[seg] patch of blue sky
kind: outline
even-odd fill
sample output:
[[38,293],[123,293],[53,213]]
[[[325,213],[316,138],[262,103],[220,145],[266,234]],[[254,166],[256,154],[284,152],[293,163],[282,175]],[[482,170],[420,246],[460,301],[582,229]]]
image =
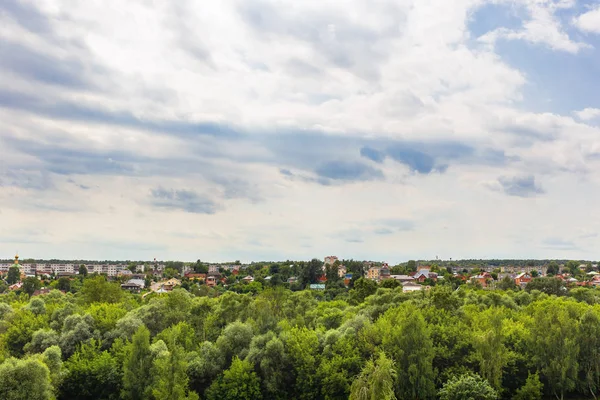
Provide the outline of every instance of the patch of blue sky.
[[496,45],[496,51],[507,64],[522,71],[525,75],[527,80],[523,93],[523,108],[533,112],[549,112],[565,114],[588,107],[600,108],[600,38],[594,38],[586,42],[595,47],[580,50],[577,54],[552,50],[543,45],[533,44],[518,40],[507,41],[503,40],[498,41]]
[[523,18],[527,16],[524,9],[508,5],[493,4],[489,3],[478,8],[471,16],[468,26],[472,38],[475,39],[489,32],[500,28],[515,29],[521,27]]

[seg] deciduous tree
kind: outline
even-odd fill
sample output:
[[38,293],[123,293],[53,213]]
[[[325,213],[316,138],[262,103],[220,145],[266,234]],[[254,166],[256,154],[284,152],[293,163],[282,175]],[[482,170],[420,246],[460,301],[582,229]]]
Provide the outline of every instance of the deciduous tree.
[[397,375],[395,370],[394,363],[391,359],[387,358],[384,352],[380,352],[378,357],[375,360],[371,359],[367,361],[360,374],[352,384],[349,400],[396,400],[394,389],[395,379]]
[[142,400],[148,398],[150,394],[150,387],[148,384],[151,379],[152,355],[150,348],[150,333],[146,327],[142,325],[138,329],[134,335],[128,349],[128,354],[124,362],[123,369],[123,384],[122,397],[126,400]]
[[0,398],[4,400],[21,400],[25,399],[32,400],[49,400],[53,398],[52,387],[50,381],[50,373],[48,367],[37,358],[30,358],[22,360],[10,358],[0,365]]
[[494,400],[498,399],[498,394],[489,384],[486,380],[476,375],[467,374],[467,375],[458,376],[448,381],[439,392],[440,400]]
[[215,381],[208,390],[207,395],[207,400],[219,400],[223,399],[234,400],[258,400],[262,399],[260,388],[260,382],[251,364],[247,361],[241,361],[238,357],[234,357],[230,368],[224,372],[222,377]]

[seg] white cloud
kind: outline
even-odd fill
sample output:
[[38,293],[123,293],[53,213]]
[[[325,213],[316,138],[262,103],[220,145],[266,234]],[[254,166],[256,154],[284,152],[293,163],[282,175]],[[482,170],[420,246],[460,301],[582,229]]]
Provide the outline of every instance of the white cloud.
[[585,108],[585,109],[578,111],[574,113],[578,118],[582,120],[587,121],[598,118],[600,117],[600,109],[596,108]]
[[561,22],[556,14],[558,10],[572,8],[575,4],[575,0],[499,0],[494,3],[504,4],[516,7],[523,7],[529,16],[528,20],[524,20],[520,29],[510,29],[503,27],[487,33],[478,38],[478,41],[492,45],[499,39],[514,40],[523,40],[533,44],[544,45],[554,50],[563,51],[571,53],[577,53],[582,49],[591,47],[588,44],[572,40],[562,26]]
[[[77,2],[46,0],[37,23],[23,26],[8,12],[0,14],[0,32],[11,45],[11,57],[0,60],[0,146],[6,150],[0,165],[0,200],[2,216],[0,242],[21,239],[11,233],[23,225],[40,227],[34,242],[18,248],[23,253],[45,257],[122,258],[244,259],[307,258],[333,253],[346,257],[398,260],[415,257],[537,256],[510,235],[527,225],[533,236],[559,228],[566,232],[594,228],[600,220],[585,203],[576,212],[563,208],[569,200],[562,187],[585,198],[597,197],[600,177],[595,173],[600,153],[599,129],[558,113],[526,111],[520,107],[528,76],[503,60],[493,47],[473,47],[468,26],[471,13],[486,2],[477,0],[383,1],[352,0],[341,8],[336,0],[294,2],[225,0],[217,2]],[[566,34],[555,13],[573,2],[519,1],[529,11],[521,29],[494,31],[487,36],[523,40],[574,53],[583,47]],[[373,221],[411,221],[411,231],[380,226]],[[589,120],[594,108],[575,114],[583,121]],[[361,157],[361,148],[368,146],[375,157]]]
[[578,27],[582,31],[593,33],[600,33],[600,6],[595,6],[597,7],[577,17],[574,21],[574,25]]

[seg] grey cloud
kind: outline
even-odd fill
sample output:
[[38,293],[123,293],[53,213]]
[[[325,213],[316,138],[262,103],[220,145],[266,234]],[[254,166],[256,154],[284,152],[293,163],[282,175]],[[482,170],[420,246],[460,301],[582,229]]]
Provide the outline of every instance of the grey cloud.
[[516,136],[524,141],[550,141],[556,139],[558,136],[560,127],[556,124],[554,127],[545,129],[544,130],[536,128],[529,126],[508,126],[503,128],[503,130]]
[[487,148],[477,149],[471,145],[457,141],[439,140],[420,141],[388,140],[373,140],[370,144],[361,148],[360,155],[375,162],[381,162],[387,157],[407,166],[413,171],[423,174],[434,172],[445,172],[449,165],[453,163],[466,164],[503,165],[507,160],[503,151]]
[[113,111],[57,100],[52,101],[22,93],[0,89],[0,107],[45,116],[52,119],[69,120],[131,128],[178,137],[186,141],[188,153],[177,157],[145,157],[143,153],[117,150],[103,150],[87,147],[85,141],[74,141],[68,136],[54,137],[51,132],[46,132],[43,140],[23,140],[7,134],[3,141],[23,153],[32,155],[43,162],[44,171],[63,175],[90,174],[144,176],[181,176],[200,175],[222,187],[224,198],[245,198],[255,201],[260,200],[259,188],[244,183],[245,180],[220,169],[214,161],[228,158],[230,147],[259,149],[258,152],[239,153],[238,162],[274,165],[287,177],[328,185],[383,179],[383,172],[362,160],[381,162],[387,157],[406,166],[418,173],[443,172],[453,164],[502,165],[508,160],[502,151],[451,140],[439,140],[367,139],[356,134],[332,135],[320,131],[287,129],[268,132],[251,132],[228,124],[179,120],[142,120],[128,111]]
[[[319,131],[303,130],[280,130],[268,133],[248,132],[231,125],[208,121],[198,122],[183,120],[150,120],[140,119],[128,111],[111,111],[89,106],[56,100],[51,101],[22,93],[0,89],[0,107],[18,110],[51,118],[125,127],[177,136],[189,141],[189,148],[205,159],[227,158],[226,146],[245,144],[270,151],[270,156],[241,155],[238,161],[274,164],[283,169],[297,168],[306,171],[315,171],[319,177],[350,180],[352,176],[362,179],[366,176],[373,178],[382,176],[377,170],[360,163],[360,156],[379,163],[387,156],[419,173],[444,172],[451,164],[502,165],[509,160],[501,150],[479,147],[458,141],[439,140],[416,141],[384,139],[368,139],[355,135],[330,135]],[[132,163],[137,161],[135,155],[125,154],[99,157],[96,152],[89,152],[80,162],[83,168],[119,173],[133,173],[138,171],[131,170]],[[53,160],[54,171],[60,174],[75,168],[71,165]],[[37,152],[41,157],[49,161],[65,151],[61,150],[51,155],[47,150]],[[341,159],[348,165],[328,164]],[[209,140],[227,140],[218,144]],[[145,165],[154,171],[158,166]],[[67,153],[60,156],[72,157]],[[24,151],[31,151],[25,146]],[[169,164],[178,161],[170,160]]]
[[86,76],[86,66],[78,60],[74,59],[59,59],[55,57],[32,49],[14,42],[6,41],[0,47],[0,68],[10,71],[28,80],[33,80],[48,84],[68,87],[74,89],[88,88],[92,86]]
[[286,64],[286,68],[288,72],[295,76],[303,76],[307,75],[312,76],[318,76],[324,73],[323,71],[313,65],[310,64],[297,58],[289,59]]
[[225,125],[209,122],[196,122],[184,120],[145,120],[137,117],[128,111],[111,111],[82,104],[62,101],[55,99],[51,101],[22,93],[0,89],[0,107],[19,110],[45,116],[56,119],[78,121],[126,127],[155,132],[186,136],[191,135],[206,135],[228,137],[239,136],[238,132]]
[[19,187],[24,189],[45,190],[53,188],[54,186],[48,173],[44,171],[29,170],[21,169],[11,169],[0,175],[0,187],[5,186]]
[[420,173],[431,173],[435,166],[435,159],[428,154],[413,149],[407,148],[404,146],[394,146],[388,149],[388,155],[395,160],[406,165],[413,170]]
[[[88,175],[131,175],[135,173],[135,162],[142,162],[143,158],[130,153],[116,151],[84,150],[73,148],[68,148],[57,145],[47,144],[40,141],[27,141],[14,138],[5,138],[4,141],[8,143],[13,148],[23,153],[33,155],[43,162],[45,171],[61,175],[71,175],[75,174]],[[24,169],[28,167],[21,165]]]
[[403,219],[386,219],[384,220],[376,221],[376,227],[373,232],[378,235],[389,235],[400,232],[413,231],[415,227],[414,221]]
[[331,161],[323,164],[316,168],[315,173],[323,178],[326,178],[334,180],[351,181],[363,181],[374,180],[383,178],[383,173],[379,170],[358,162],[335,161]]
[[550,238],[545,238],[542,242],[543,247],[556,250],[574,250],[579,248],[574,242],[560,238],[554,237],[548,237]]
[[0,4],[0,15],[5,15],[17,22],[26,29],[35,33],[48,33],[52,31],[52,29],[46,16],[44,15],[36,8],[32,4],[16,0],[3,0]]
[[507,195],[521,197],[532,197],[538,194],[544,193],[544,191],[535,181],[535,177],[532,175],[526,175],[528,176],[506,177],[502,177],[498,178],[498,181]]
[[219,175],[213,175],[215,176],[208,177],[211,181],[221,186],[223,190],[223,195],[225,199],[231,199],[242,198],[257,202],[261,200],[259,189],[255,186],[248,182],[248,180],[236,178],[227,177]]
[[72,179],[68,179],[67,182],[72,184],[77,187],[83,190],[90,190],[91,188],[92,187],[82,184],[81,184],[77,182]]
[[165,189],[161,187],[152,189],[150,195],[151,199],[151,203],[154,207],[176,210],[182,210],[190,213],[207,214],[214,214],[218,209],[217,204],[206,196],[201,195],[194,191],[190,190],[181,190]]
[[360,155],[375,162],[379,163],[383,162],[385,158],[385,154],[375,149],[365,146],[360,149]]

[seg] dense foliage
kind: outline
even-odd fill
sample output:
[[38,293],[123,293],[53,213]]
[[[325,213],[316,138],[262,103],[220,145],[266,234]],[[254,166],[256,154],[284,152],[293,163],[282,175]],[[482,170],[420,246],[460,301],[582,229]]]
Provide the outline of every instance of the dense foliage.
[[[482,290],[462,285],[459,289],[439,284],[427,291],[403,294],[401,286],[358,279],[350,290],[331,285],[326,291],[290,290],[280,286],[264,288],[254,281],[254,290],[240,293],[196,286],[163,294],[128,294],[103,277],[91,276],[60,283],[64,287],[78,287],[77,293],[53,291],[39,296],[12,292],[0,295],[0,399],[349,399],[537,399],[543,396],[591,398],[600,393],[600,291],[590,288],[563,289],[541,279],[528,290]],[[307,280],[314,273],[308,263]]]

